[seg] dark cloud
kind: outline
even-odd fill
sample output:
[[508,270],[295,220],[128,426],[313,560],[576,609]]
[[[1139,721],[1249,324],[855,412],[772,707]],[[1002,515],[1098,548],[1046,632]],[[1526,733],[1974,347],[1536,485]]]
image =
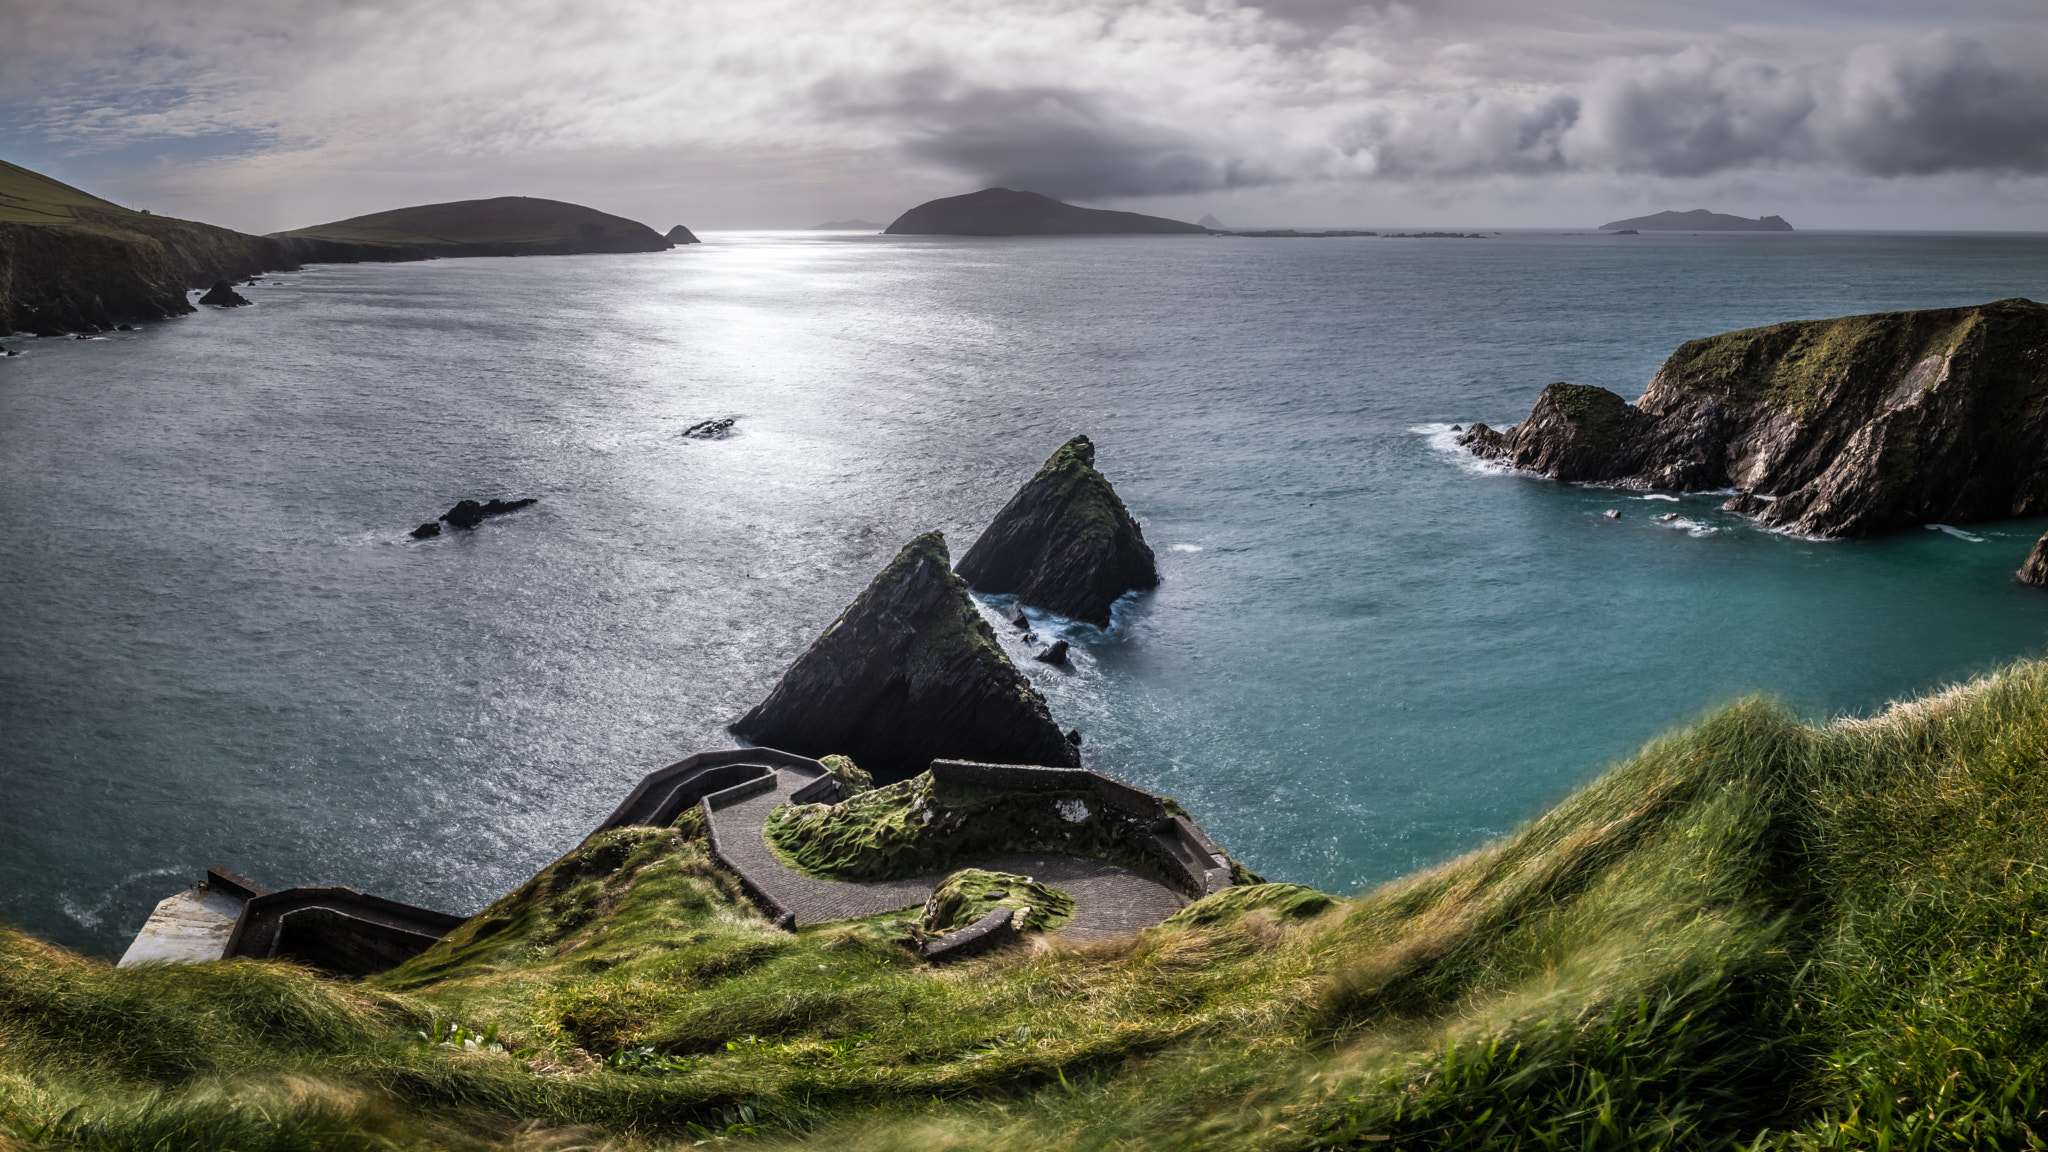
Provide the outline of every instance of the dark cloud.
[[886,85],[883,92],[855,96],[842,84],[820,86],[817,97],[840,114],[879,119],[900,125],[903,152],[913,159],[965,175],[982,185],[1027,189],[1060,198],[1139,197],[1203,192],[1273,183],[1277,178],[1263,166],[1231,156],[1212,141],[1111,110],[1104,98],[1065,88],[1047,86],[1000,88],[961,85],[948,72],[927,70]]
[[1852,52],[1842,75],[1840,107],[1829,126],[1830,144],[1862,170],[1877,175],[1922,175],[1959,171],[2048,173],[2048,72],[2038,51],[2001,62],[1982,42],[1940,34],[1913,44],[1868,46]]

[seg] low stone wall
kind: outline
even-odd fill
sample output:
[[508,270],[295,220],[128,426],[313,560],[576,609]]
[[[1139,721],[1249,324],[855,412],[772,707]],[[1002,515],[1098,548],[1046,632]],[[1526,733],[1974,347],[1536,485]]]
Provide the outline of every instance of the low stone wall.
[[[831,778],[817,761],[768,747],[702,752],[648,774],[593,833],[630,825],[666,826],[706,796],[759,773],[737,771],[742,768],[781,767],[812,769]],[[710,771],[724,768],[735,769],[725,773]]]
[[936,962],[961,958],[986,952],[1014,937],[1015,933],[1011,931],[1012,909],[999,906],[971,925],[928,942],[920,951],[925,960]]
[[350,976],[363,976],[386,970],[419,953],[464,922],[466,918],[385,899],[342,886],[293,888],[248,898],[224,951],[224,957],[297,959],[324,970]]
[[1199,898],[1232,886],[1232,875],[1228,859],[1189,819],[1169,814],[1163,798],[1099,772],[1085,769],[934,760],[929,769],[935,782],[1028,792],[1076,791],[1089,793],[1133,825],[1134,837],[1192,897]]

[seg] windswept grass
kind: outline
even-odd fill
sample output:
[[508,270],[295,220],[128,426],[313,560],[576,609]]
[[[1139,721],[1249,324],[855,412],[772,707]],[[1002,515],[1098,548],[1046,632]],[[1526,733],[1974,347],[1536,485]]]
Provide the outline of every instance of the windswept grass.
[[[277,964],[118,972],[13,935],[0,943],[0,1139],[25,1146],[229,1148],[684,1146],[705,1139],[881,1149],[1453,1148],[2021,1148],[2041,1146],[2048,978],[2048,664],[2032,663],[1865,721],[1808,727],[1767,701],[1743,701],[1650,746],[1501,843],[1352,900],[1274,884],[1215,896],[1128,945],[1078,949],[1055,940],[943,968],[923,966],[882,921],[776,933],[751,911],[687,829],[623,829],[592,839],[406,967],[364,985],[334,984]],[[496,1033],[517,1054],[423,1044],[436,1021]]]

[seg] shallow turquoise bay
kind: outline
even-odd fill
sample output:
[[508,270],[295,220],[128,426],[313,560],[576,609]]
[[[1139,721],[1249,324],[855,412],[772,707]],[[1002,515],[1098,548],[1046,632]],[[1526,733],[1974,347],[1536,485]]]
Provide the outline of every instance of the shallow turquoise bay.
[[[1552,380],[1605,385],[1633,398],[1682,339],[1781,320],[2048,295],[2048,237],[1953,235],[1582,236],[1524,233],[1478,241],[1177,238],[986,240],[732,234],[667,254],[316,267],[245,290],[257,307],[200,314],[91,342],[21,339],[0,367],[0,776],[11,814],[0,850],[0,917],[77,947],[116,953],[155,901],[219,862],[271,884],[341,883],[458,912],[476,909],[578,840],[643,772],[709,746],[910,536],[940,527],[958,551],[1055,446],[1084,431],[1157,550],[1166,581],[1105,635],[1077,626],[1071,672],[1023,662],[1096,767],[1180,798],[1218,839],[1266,875],[1347,892],[1470,849],[1526,820],[1649,737],[1749,691],[1771,691],[1814,718],[1861,711],[2042,649],[2048,597],[2009,578],[2046,523],[2001,523],[1858,542],[1808,542],[1758,531],[1701,496],[1673,502],[1479,471],[1446,444],[1450,423],[1513,423]],[[470,533],[414,544],[404,532],[463,497],[530,496],[541,503]],[[740,418],[732,439],[695,442],[682,429],[719,415]]]

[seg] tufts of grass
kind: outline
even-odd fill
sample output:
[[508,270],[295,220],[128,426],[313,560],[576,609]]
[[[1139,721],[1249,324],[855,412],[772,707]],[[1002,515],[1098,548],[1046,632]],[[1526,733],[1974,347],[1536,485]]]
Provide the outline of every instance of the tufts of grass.
[[[2026,1148],[2040,1145],[2048,1053],[2042,933],[2048,926],[2048,664],[2028,663],[1867,720],[1811,727],[1767,701],[1745,700],[1646,747],[1574,797],[1499,843],[1351,900],[1278,884],[1222,892],[1126,944],[1079,948],[1057,938],[935,969],[921,963],[889,917],[778,933],[763,922],[695,840],[674,829],[623,829],[586,842],[407,966],[365,984],[337,984],[280,963],[115,971],[12,934],[0,938],[0,1139],[31,1147],[247,1148],[675,1146],[743,1140],[864,1149],[1466,1148]],[[416,1038],[446,1020],[497,1043],[459,1048]]]

